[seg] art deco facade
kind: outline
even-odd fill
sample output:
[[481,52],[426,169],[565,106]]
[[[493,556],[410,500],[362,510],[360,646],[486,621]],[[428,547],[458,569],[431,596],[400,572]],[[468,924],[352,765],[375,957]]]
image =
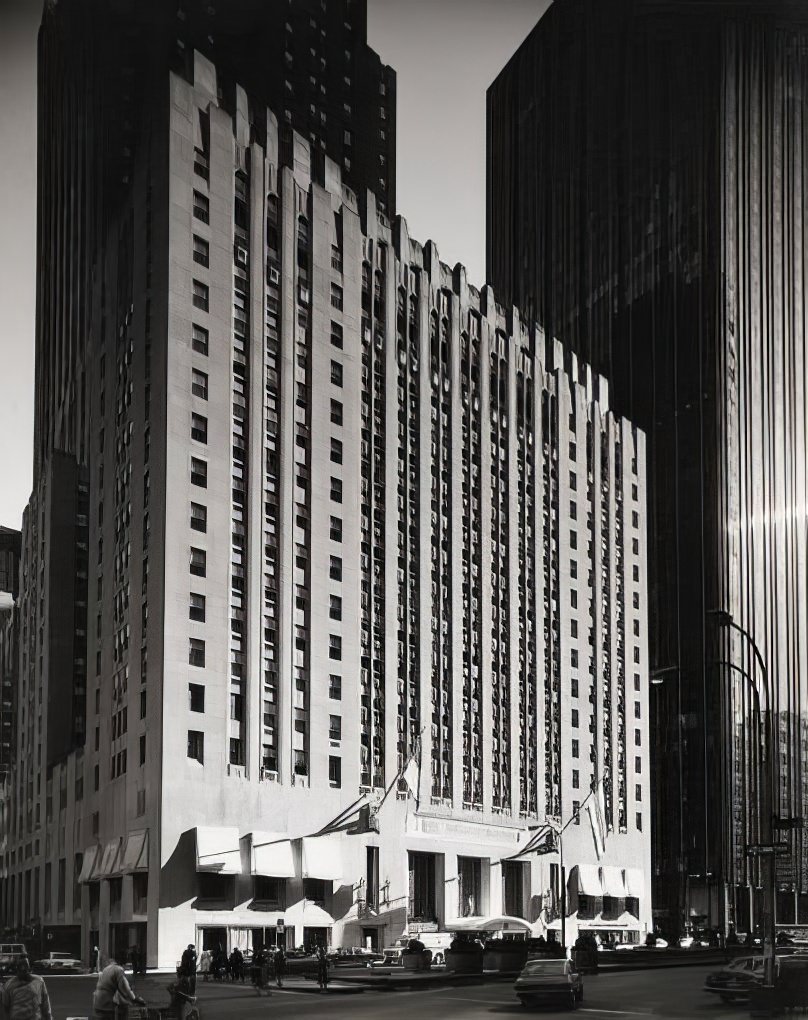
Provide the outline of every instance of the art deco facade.
[[[323,163],[323,183],[312,180],[309,142],[294,134],[288,146],[274,113],[238,85],[222,100],[216,66],[196,51],[183,74],[170,73],[115,218],[108,222],[91,291],[92,376],[87,387],[88,510],[86,743],[32,779],[30,815],[18,783],[11,824],[7,918],[16,925],[39,916],[45,928],[83,953],[96,942],[105,954],[141,943],[151,965],[172,966],[184,945],[275,941],[283,920],[287,945],[327,936],[334,944],[385,943],[411,924],[444,924],[459,916],[508,913],[558,928],[559,856],[526,854],[531,829],[549,818],[562,824],[571,933],[586,925],[637,937],[650,923],[645,442],[643,433],[610,412],[607,383],[482,289],[408,237],[405,221],[387,222],[369,192],[358,200],[333,161]],[[604,854],[596,853],[587,797],[603,802]],[[39,673],[43,699],[55,681]]]
[[[647,431],[649,451],[650,664],[660,671],[654,745],[658,750],[654,857],[661,925],[677,928],[692,915],[698,923],[750,925],[749,891],[757,882],[744,851],[756,838],[757,803],[751,795],[740,813],[732,805],[758,787],[752,750],[737,747],[737,719],[751,732],[749,682],[764,686],[748,642],[726,642],[707,613],[727,610],[757,641],[775,692],[774,710],[793,727],[779,730],[777,811],[800,816],[806,778],[801,736],[808,694],[806,552],[806,358],[803,316],[805,264],[804,139],[808,77],[805,7],[798,3],[698,2],[558,0],[538,24],[489,90],[488,268],[491,281],[502,299],[515,302],[611,380],[613,407]],[[808,887],[801,832],[792,832],[793,886],[806,913]]]

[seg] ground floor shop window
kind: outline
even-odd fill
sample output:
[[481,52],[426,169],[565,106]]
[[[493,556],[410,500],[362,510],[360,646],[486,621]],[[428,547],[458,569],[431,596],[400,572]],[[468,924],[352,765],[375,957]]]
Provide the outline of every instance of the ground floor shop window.
[[409,875],[408,920],[418,922],[432,922],[437,920],[436,884],[436,855],[427,853],[415,852],[409,852]]

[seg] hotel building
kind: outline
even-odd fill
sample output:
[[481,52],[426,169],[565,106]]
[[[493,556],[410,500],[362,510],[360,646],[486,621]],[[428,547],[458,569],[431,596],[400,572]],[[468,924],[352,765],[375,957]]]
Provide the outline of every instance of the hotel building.
[[[567,941],[582,927],[638,938],[650,925],[645,435],[610,411],[607,384],[534,326],[440,261],[435,246],[411,241],[402,218],[391,224],[368,191],[357,197],[329,158],[313,169],[311,145],[197,50],[168,74],[98,246],[86,300],[88,340],[77,420],[85,422],[80,449],[46,456],[73,502],[58,501],[76,561],[74,664],[85,641],[86,693],[70,663],[47,664],[49,502],[56,484],[45,471],[26,518],[23,577],[29,603],[21,695],[25,709],[7,833],[5,923],[16,928],[38,919],[53,947],[121,954],[137,943],[152,966],[172,967],[187,943],[244,947],[277,942],[383,945],[407,930],[449,926],[456,918],[508,914],[557,930],[562,881],[567,889]],[[548,821],[564,827],[560,854],[531,852],[533,834]],[[65,708],[83,703],[80,723]]]

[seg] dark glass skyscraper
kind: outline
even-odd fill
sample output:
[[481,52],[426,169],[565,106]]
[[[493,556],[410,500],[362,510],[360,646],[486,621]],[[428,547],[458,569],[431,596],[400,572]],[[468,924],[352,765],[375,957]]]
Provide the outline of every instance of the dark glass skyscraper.
[[[723,640],[708,612],[721,607],[755,639],[770,676],[779,723],[776,810],[800,814],[807,784],[801,736],[808,692],[808,611],[806,525],[805,163],[808,84],[808,11],[799,3],[635,0],[556,0],[490,88],[488,96],[488,276],[500,300],[516,303],[610,380],[615,407],[647,430],[649,444],[650,661],[659,672],[657,694],[655,867],[658,922],[675,927],[693,916],[746,928],[756,907],[745,844],[757,838],[758,765],[749,745],[749,682],[763,684],[748,642]],[[791,920],[808,890],[808,836],[792,832],[791,868],[781,870],[780,920]]]

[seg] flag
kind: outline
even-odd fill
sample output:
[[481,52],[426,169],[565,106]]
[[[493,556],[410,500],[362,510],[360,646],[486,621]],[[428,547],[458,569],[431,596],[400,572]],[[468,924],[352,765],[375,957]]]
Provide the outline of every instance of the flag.
[[417,800],[419,795],[419,766],[415,755],[413,755],[403,772],[402,778],[411,793]]
[[547,825],[542,829],[538,830],[533,839],[530,850],[540,855],[558,852],[558,846],[557,833],[551,826]]
[[586,805],[590,821],[595,849],[598,861],[604,856],[606,835],[603,814],[601,785],[590,796]]

